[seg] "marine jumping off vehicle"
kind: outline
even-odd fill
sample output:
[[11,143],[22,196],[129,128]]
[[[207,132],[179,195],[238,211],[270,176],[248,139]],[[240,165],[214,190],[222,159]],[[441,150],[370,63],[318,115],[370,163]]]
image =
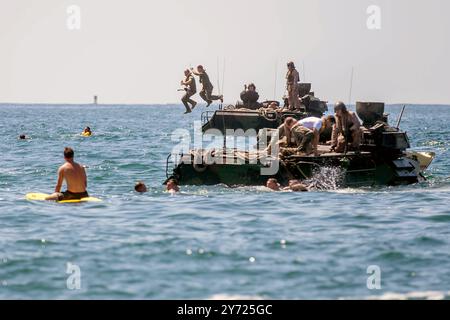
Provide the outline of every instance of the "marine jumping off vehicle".
[[[175,179],[184,185],[209,185],[224,184],[230,186],[249,186],[264,185],[268,178],[276,178],[280,183],[287,184],[290,179],[309,180],[325,168],[337,169],[340,173],[339,187],[357,187],[381,185],[398,185],[413,184],[425,179],[423,173],[434,159],[434,153],[429,153],[408,151],[410,144],[407,133],[399,129],[400,117],[396,127],[389,125],[384,103],[356,102],[356,113],[362,121],[362,142],[358,151],[346,151],[342,153],[330,152],[330,146],[324,143],[331,139],[331,131],[321,134],[321,140],[324,144],[319,144],[316,155],[279,155],[274,158],[261,151],[243,151],[227,148],[224,141],[224,147],[207,150],[191,150],[185,154],[169,155],[166,167],[166,177]],[[316,98],[310,90],[310,84],[301,84],[302,92],[302,104],[300,110],[291,110],[284,108],[275,108],[281,104],[273,101],[264,102],[256,108],[249,108],[240,103],[212,112],[207,112],[202,115],[202,131],[207,134],[212,128],[226,136],[228,129],[247,131],[251,129],[257,130],[259,139],[265,139],[280,126],[287,117],[293,117],[299,120],[311,116],[321,117],[328,108],[326,102]],[[275,173],[269,169],[274,167],[275,162],[278,169]]]

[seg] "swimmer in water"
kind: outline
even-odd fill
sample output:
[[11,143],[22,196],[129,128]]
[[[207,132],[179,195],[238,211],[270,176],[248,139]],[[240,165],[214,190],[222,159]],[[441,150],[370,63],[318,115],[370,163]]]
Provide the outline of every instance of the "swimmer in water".
[[289,186],[283,189],[284,191],[303,192],[308,192],[309,190],[307,186],[303,184],[298,180],[290,180],[289,182]]
[[26,135],[22,134],[19,136],[19,140],[24,140],[28,139]]
[[145,184],[143,183],[145,182],[139,181],[137,183],[136,181],[135,188],[134,186],[135,191],[139,193],[143,193],[147,192],[147,188]]
[[82,135],[88,136],[92,135],[92,131],[91,131],[90,127],[86,127],[83,131]]
[[166,191],[172,193],[176,193],[180,191],[178,184],[178,183],[175,179],[171,179],[167,181],[166,187]]
[[281,187],[276,178],[271,178],[267,180],[266,187],[272,190],[273,191],[281,191]]

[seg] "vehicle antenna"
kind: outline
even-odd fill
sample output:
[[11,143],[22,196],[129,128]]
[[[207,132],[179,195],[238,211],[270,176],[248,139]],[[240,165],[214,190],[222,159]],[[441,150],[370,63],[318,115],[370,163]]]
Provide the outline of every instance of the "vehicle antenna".
[[306,72],[305,63],[303,59],[302,63],[303,67],[303,81],[306,82]]
[[274,89],[274,97],[273,99],[275,102],[276,98],[277,84],[278,68],[278,61],[277,59],[275,66],[275,72]]
[[218,92],[219,96],[221,94],[220,79],[219,61],[219,57],[217,55],[217,82]]
[[352,99],[352,95],[353,83],[354,71],[354,67],[352,66],[351,72],[350,85],[349,92],[349,96],[348,105],[350,106]]
[[406,105],[404,105],[402,109],[398,119],[396,128],[399,129],[402,118],[406,107]]
[[221,93],[223,96],[224,92],[224,87],[225,71],[225,58],[224,56],[223,63],[222,79],[222,84]]

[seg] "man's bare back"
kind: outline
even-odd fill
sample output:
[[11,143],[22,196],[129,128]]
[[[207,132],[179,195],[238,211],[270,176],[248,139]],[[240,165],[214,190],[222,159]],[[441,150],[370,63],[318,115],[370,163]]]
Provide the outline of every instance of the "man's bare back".
[[[58,180],[53,194],[46,198],[46,200],[69,200],[80,199],[85,198],[89,196],[86,190],[87,188],[87,178],[85,170],[80,164],[76,163],[73,159],[74,155],[74,151],[70,148],[65,148],[64,153],[64,158],[66,162],[58,169]],[[66,181],[67,191],[61,193],[61,188],[64,181]]]

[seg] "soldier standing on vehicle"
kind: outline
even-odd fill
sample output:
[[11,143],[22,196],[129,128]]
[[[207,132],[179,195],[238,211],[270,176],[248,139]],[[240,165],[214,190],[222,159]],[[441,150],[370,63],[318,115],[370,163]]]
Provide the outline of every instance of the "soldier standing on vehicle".
[[288,67],[288,71],[286,75],[286,84],[288,95],[288,99],[289,109],[291,110],[295,110],[299,108],[300,108],[299,93],[299,91],[298,84],[300,80],[298,71],[297,71],[293,62],[291,61],[292,62],[288,62],[287,67]]

